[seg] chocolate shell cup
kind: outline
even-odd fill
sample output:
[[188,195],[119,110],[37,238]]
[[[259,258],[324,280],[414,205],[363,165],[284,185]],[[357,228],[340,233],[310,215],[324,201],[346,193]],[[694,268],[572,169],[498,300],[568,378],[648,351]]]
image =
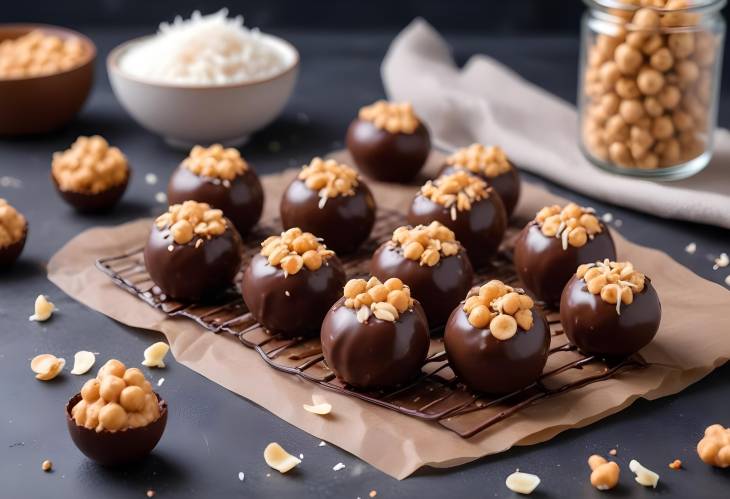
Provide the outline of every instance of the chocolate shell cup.
[[27,240],[28,228],[27,223],[23,234],[20,239],[8,245],[0,246],[0,269],[7,268],[14,264],[21,254]]
[[595,295],[587,290],[585,281],[574,275],[564,288],[560,304],[560,317],[563,329],[569,341],[584,353],[604,357],[625,357],[637,352],[651,341],[657,333],[661,319],[661,305],[655,289],[647,276],[644,288],[641,292],[634,292],[632,304],[620,304],[620,315],[616,309],[616,305],[605,302],[599,294]]
[[346,137],[346,145],[357,167],[366,175],[380,181],[404,183],[414,179],[424,165],[430,152],[431,145],[429,133],[423,124],[419,124],[414,133],[392,133],[376,127],[371,121],[356,119],[349,126]]
[[450,174],[462,170],[477,176],[483,180],[494,189],[499,196],[504,205],[508,218],[512,215],[519,199],[521,191],[521,181],[517,168],[513,165],[508,172],[502,174],[495,177],[491,177],[473,172],[467,169],[454,167],[453,165],[444,165],[438,175]]
[[203,238],[203,243],[196,247],[197,241],[202,239],[196,236],[186,244],[176,244],[168,228],[158,229],[153,223],[144,252],[145,265],[153,281],[167,297],[186,302],[211,301],[233,284],[233,280],[240,267],[243,247],[239,234],[229,220],[225,232],[210,239]]
[[143,427],[134,428],[113,432],[103,430],[99,432],[77,425],[72,416],[72,409],[81,399],[81,395],[77,394],[71,398],[66,406],[66,417],[68,430],[72,440],[81,452],[94,461],[104,466],[112,467],[132,463],[140,460],[147,456],[155,447],[161,438],[166,426],[168,412],[167,403],[156,394],[159,403],[160,415],[156,420]]
[[380,320],[372,314],[364,324],[357,321],[356,310],[344,306],[345,299],[341,298],[332,307],[327,314],[322,325],[321,337],[322,351],[328,366],[340,380],[355,388],[368,389],[392,387],[404,384],[417,377],[426,358],[430,344],[427,319],[420,304],[414,299],[413,308],[404,313],[394,322]]
[[507,225],[506,213],[501,199],[491,191],[488,197],[472,203],[470,210],[456,211],[456,218],[452,219],[451,210],[419,194],[414,199],[410,207],[407,217],[408,223],[414,226],[419,225],[427,225],[434,221],[440,222],[454,232],[456,238],[465,248],[471,262],[475,268],[483,268],[496,253],[503,238]]
[[341,296],[346,280],[344,269],[339,259],[335,256],[324,259],[321,268],[311,271],[304,267],[297,273],[285,275],[284,271],[278,266],[270,265],[264,255],[256,254],[245,271],[240,285],[243,298],[254,319],[272,333],[292,337],[312,337],[318,335],[325,315],[334,302]]
[[348,254],[354,252],[369,236],[375,221],[376,206],[374,198],[368,186],[361,180],[355,188],[355,194],[349,196],[341,195],[328,198],[322,207],[320,204],[321,200],[317,191],[308,188],[303,180],[295,178],[287,188],[282,197],[280,205],[280,214],[284,230],[298,226],[302,231],[310,232],[322,238],[327,247],[339,254]]
[[126,190],[131,176],[131,169],[128,168],[126,178],[120,183],[98,193],[92,193],[72,191],[62,189],[53,175],[51,177],[58,192],[64,201],[81,213],[102,213],[110,211],[119,201],[122,197]]
[[180,204],[188,200],[192,200],[207,203],[213,207],[222,210],[225,216],[231,220],[240,234],[245,235],[258,223],[263,209],[264,195],[261,183],[255,171],[250,168],[243,174],[237,176],[231,181],[210,177],[198,176],[183,166],[179,166],[172,175],[169,181],[167,191],[168,200],[170,204]]
[[616,260],[615,246],[609,231],[604,224],[600,223],[602,230],[583,246],[577,247],[569,245],[563,250],[561,238],[545,236],[536,222],[531,220],[516,239],[514,254],[514,260],[516,271],[524,287],[540,300],[551,306],[558,306],[563,289],[580,264],[593,262],[605,259]]
[[540,312],[533,308],[533,326],[528,332],[518,326],[516,334],[507,340],[499,340],[492,335],[489,328],[483,329],[474,327],[468,320],[468,315],[462,310],[463,302],[453,310],[445,329],[444,344],[450,367],[461,381],[474,391],[498,395],[506,394],[526,387],[538,380],[546,363],[549,351],[550,333],[548,323]]
[[474,271],[465,250],[461,247],[457,254],[441,258],[435,266],[421,265],[419,261],[404,258],[402,249],[389,241],[380,246],[375,252],[370,262],[370,273],[382,282],[392,277],[397,277],[410,288],[411,295],[419,301],[425,311],[429,325],[432,330],[445,324],[454,307],[459,303],[471,288],[474,277]]

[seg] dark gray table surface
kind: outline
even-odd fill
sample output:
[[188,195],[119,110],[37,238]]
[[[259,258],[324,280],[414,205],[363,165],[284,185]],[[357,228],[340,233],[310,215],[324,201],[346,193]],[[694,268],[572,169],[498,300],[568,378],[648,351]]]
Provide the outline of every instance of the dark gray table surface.
[[[142,130],[123,111],[112,94],[100,59],[96,84],[90,101],[73,125],[44,137],[0,140],[0,175],[22,179],[21,188],[0,187],[0,193],[29,218],[30,236],[22,259],[10,272],[0,275],[0,497],[142,497],[151,488],[161,497],[231,497],[364,498],[374,489],[379,497],[512,497],[503,480],[517,468],[540,475],[542,482],[535,497],[606,497],[589,486],[586,457],[617,447],[623,477],[611,497],[728,497],[730,474],[701,464],[694,449],[704,427],[717,421],[730,426],[730,367],[724,366],[680,394],[651,402],[640,400],[622,412],[583,429],[566,432],[544,444],[514,449],[455,469],[423,469],[404,481],[396,481],[356,458],[293,427],[250,402],[231,393],[170,359],[167,369],[148,371],[153,380],[167,379],[159,391],[169,402],[171,412],[166,433],[152,456],[137,466],[119,470],[104,469],[83,458],[67,436],[62,406],[85,380],[66,373],[49,384],[36,381],[28,367],[29,358],[48,351],[70,360],[79,349],[100,352],[100,362],[114,356],[136,366],[145,347],[162,336],[125,327],[71,300],[45,278],[45,265],[52,254],[80,231],[98,225],[112,225],[157,213],[164,208],[153,199],[184,154],[170,149],[157,137]],[[323,34],[285,33],[301,50],[303,63],[298,87],[283,116],[241,150],[261,174],[299,165],[342,144],[345,128],[359,106],[383,96],[378,67],[393,33]],[[57,197],[48,178],[51,152],[66,148],[79,134],[101,133],[127,154],[136,172],[124,201],[114,213],[104,217],[78,216]],[[623,222],[619,230],[632,241],[665,251],[706,279],[722,282],[729,270],[712,271],[712,257],[730,249],[730,233],[720,229],[665,220],[597,202],[545,182],[552,191],[611,213]],[[460,62],[475,51],[494,55],[531,80],[566,99],[575,100],[577,40],[564,38],[495,39],[488,36],[449,36]],[[267,467],[262,458],[263,447],[276,440],[295,453],[305,454],[297,471],[283,476]],[[636,484],[627,466],[632,457],[662,474],[659,487],[653,492]],[[27,322],[38,293],[47,294],[60,310],[48,323]],[[112,46],[143,31],[89,32],[104,57]],[[720,115],[723,125],[730,125],[730,92],[724,92]],[[685,463],[686,470],[670,471],[666,465],[677,457]],[[144,173],[155,172],[161,181],[155,187],[145,183]],[[46,474],[39,469],[44,458],[54,461],[54,472]],[[698,244],[696,255],[683,251],[689,241]],[[331,468],[340,461],[347,467],[339,472]],[[526,174],[527,181],[541,181]]]

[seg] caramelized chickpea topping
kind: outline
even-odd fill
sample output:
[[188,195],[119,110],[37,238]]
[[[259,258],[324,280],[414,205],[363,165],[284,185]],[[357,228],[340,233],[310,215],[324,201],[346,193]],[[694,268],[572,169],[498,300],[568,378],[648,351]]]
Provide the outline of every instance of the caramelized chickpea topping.
[[446,163],[459,168],[464,168],[474,173],[482,174],[489,178],[493,178],[508,172],[511,170],[512,166],[503,150],[498,146],[485,146],[478,143],[474,143],[468,147],[460,149],[455,152],[447,158]]
[[169,229],[175,243],[183,245],[193,240],[195,236],[208,239],[224,234],[228,223],[221,210],[211,208],[209,204],[192,201],[186,201],[181,204],[171,205],[167,212],[156,218],[155,225],[160,230]]
[[296,274],[304,267],[311,271],[319,269],[325,261],[335,254],[323,244],[314,235],[308,232],[303,232],[298,228],[292,228],[276,236],[270,236],[261,243],[262,248],[260,254],[268,258],[268,263],[274,266],[278,266],[288,275]]
[[388,131],[390,133],[396,133],[413,134],[418,127],[420,122],[413,109],[412,105],[408,102],[400,103],[393,103],[383,100],[379,100],[373,104],[360,109],[358,115],[359,119],[372,122],[376,128]]
[[615,262],[607,260],[580,265],[576,272],[576,276],[585,281],[587,290],[592,294],[600,295],[602,300],[607,303],[616,305],[616,311],[619,315],[621,304],[629,305],[633,302],[634,294],[643,291],[645,284],[645,275],[635,270],[631,262]]
[[390,244],[397,248],[401,248],[405,258],[419,262],[423,266],[436,266],[442,258],[456,255],[460,249],[460,244],[455,238],[454,232],[439,222],[435,221],[427,226],[419,225],[415,227],[402,226],[394,230]]
[[196,175],[220,179],[226,181],[231,181],[237,176],[242,175],[248,171],[249,167],[247,163],[241,156],[239,151],[234,148],[225,148],[220,144],[214,144],[207,148],[197,145],[193,147],[188,157],[183,160],[182,165]]
[[318,192],[320,199],[319,207],[323,208],[328,198],[333,198],[339,196],[351,196],[355,194],[355,189],[359,183],[359,178],[356,170],[348,165],[340,163],[333,159],[325,160],[316,156],[310,164],[303,167],[298,176],[299,179],[304,181],[308,188]]
[[401,280],[396,278],[391,278],[382,284],[377,278],[372,277],[367,281],[360,279],[352,279],[346,283],[344,288],[345,306],[355,310],[358,321],[365,324],[372,314],[378,319],[385,321],[394,322],[404,313],[413,307],[413,301],[410,295],[410,290],[408,286],[403,284]]
[[555,237],[561,239],[563,249],[567,249],[568,245],[575,247],[582,247],[597,234],[602,232],[602,227],[592,208],[582,207],[574,203],[570,203],[562,208],[558,205],[546,206],[539,211],[535,218],[543,234],[548,237]]
[[511,287],[498,280],[492,280],[478,288],[471,289],[463,305],[463,311],[467,313],[470,324],[476,328],[483,329],[489,328],[493,336],[500,340],[506,340],[512,337],[517,333],[518,327],[528,332],[533,326],[533,300],[525,294],[523,290]]
[[470,210],[473,203],[489,197],[491,190],[483,180],[464,171],[458,171],[451,174],[441,176],[434,180],[429,180],[422,186],[420,191],[421,195],[436,203],[441,205],[450,210],[452,220],[456,220],[457,216],[457,212]]

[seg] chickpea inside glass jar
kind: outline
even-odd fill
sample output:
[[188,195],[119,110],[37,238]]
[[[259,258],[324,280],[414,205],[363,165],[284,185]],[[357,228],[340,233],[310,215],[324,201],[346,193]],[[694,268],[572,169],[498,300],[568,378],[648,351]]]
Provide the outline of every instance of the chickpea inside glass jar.
[[614,172],[643,177],[671,179],[685,178],[703,169],[709,162],[712,152],[712,137],[716,122],[719,81],[725,26],[719,10],[726,4],[724,0],[586,0],[588,8],[582,22],[582,42],[579,92],[580,144],[587,158],[600,167]]

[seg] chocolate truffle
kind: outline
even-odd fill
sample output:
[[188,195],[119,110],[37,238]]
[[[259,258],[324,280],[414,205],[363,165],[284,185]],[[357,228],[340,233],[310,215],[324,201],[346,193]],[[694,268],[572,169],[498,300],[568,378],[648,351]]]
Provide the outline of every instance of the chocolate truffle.
[[285,229],[297,227],[323,238],[328,247],[339,254],[352,253],[368,238],[374,224],[376,208],[375,201],[369,189],[352,167],[333,160],[324,160],[315,157],[310,164],[304,166],[298,175],[290,184],[283,195],[280,206],[280,215]]
[[564,286],[571,277],[579,264],[591,262],[605,258],[615,259],[616,255],[615,246],[609,231],[595,215],[593,209],[578,206],[574,203],[570,203],[563,208],[557,205],[545,207],[538,212],[535,218],[523,229],[515,243],[514,260],[517,273],[525,288],[540,300],[551,306],[557,306]]
[[231,148],[223,148],[219,143],[206,148],[197,145],[191,150],[190,154],[179,166],[172,175],[168,185],[167,194],[170,205],[190,200],[208,203],[214,208],[221,209],[226,217],[231,220],[240,234],[245,235],[259,220],[263,209],[264,193],[259,179],[252,167],[242,158],[238,150]]
[[461,381],[473,390],[497,395],[506,394],[524,388],[538,380],[546,363],[549,352],[550,332],[548,324],[544,317],[534,306],[532,299],[521,290],[509,287],[497,279],[471,291],[464,302],[455,308],[445,328],[444,344],[450,367]]
[[351,279],[344,288],[344,294],[329,310],[322,325],[321,336],[322,350],[326,363],[339,379],[355,388],[366,389],[393,387],[410,381],[417,377],[427,356],[430,344],[427,319],[420,304],[410,296],[410,289],[399,278],[392,278],[382,283],[373,276],[368,282],[363,279]]
[[108,142],[99,135],[90,137],[79,137],[67,151],[53,153],[51,177],[59,193],[66,202],[80,212],[89,213],[108,211],[117,204],[125,192],[131,173],[125,156],[118,148],[109,146]]
[[346,280],[342,264],[333,251],[328,249],[312,234],[295,227],[287,230],[279,236],[272,236],[263,241],[261,252],[255,255],[246,269],[241,284],[241,294],[254,319],[273,334],[280,334],[287,337],[307,337],[319,334],[323,319],[329,308],[339,297]]
[[560,304],[560,318],[565,333],[569,341],[585,353],[608,357],[625,357],[637,352],[651,341],[657,332],[661,318],[661,306],[656,292],[649,278],[634,269],[630,262],[617,262],[606,260],[580,265],[564,289]]
[[28,226],[26,218],[4,199],[0,197],[0,269],[8,267],[14,263],[22,252],[27,238]]
[[395,276],[408,285],[413,295],[422,305],[427,316],[429,326],[433,329],[444,324],[455,306],[461,301],[472,285],[474,274],[471,264],[465,250],[455,238],[454,232],[435,220],[427,226],[420,225],[414,228],[407,226],[397,228],[393,233],[392,239],[382,244],[375,252],[370,263],[371,274],[382,281]]
[[429,155],[431,146],[429,132],[415,114],[410,103],[391,103],[381,100],[369,106],[361,108],[357,118],[350,125],[347,132],[346,143],[348,149],[359,169],[368,176],[381,181],[403,183],[412,180],[423,167]]
[[169,211],[159,216],[154,223],[144,250],[144,256],[146,267],[153,281],[167,297],[186,302],[209,301],[231,286],[240,265],[243,247],[240,237],[232,223],[224,217],[221,210],[212,208],[207,204],[194,201],[169,206]]
[[464,170],[470,173],[477,175],[487,182],[496,192],[500,197],[504,205],[508,217],[511,216],[519,199],[521,189],[520,178],[517,168],[511,163],[502,149],[497,146],[486,146],[476,143],[468,147],[459,149],[447,158],[446,162],[439,175],[451,173],[458,170]]
[[122,362],[112,358],[101,368],[97,377],[89,380],[84,384],[79,394],[75,395],[66,406],[67,426],[73,441],[84,454],[103,465],[114,466],[136,461],[147,455],[156,445],[160,439],[165,428],[167,416],[167,405],[152,389],[150,382],[146,380],[142,371],[136,368],[126,368]]
[[410,225],[426,225],[436,220],[454,231],[457,240],[465,247],[471,262],[477,268],[484,266],[497,251],[504,235],[507,225],[507,217],[502,201],[482,179],[462,171],[458,171],[452,174],[442,176],[423,185],[411,204],[407,218]]

